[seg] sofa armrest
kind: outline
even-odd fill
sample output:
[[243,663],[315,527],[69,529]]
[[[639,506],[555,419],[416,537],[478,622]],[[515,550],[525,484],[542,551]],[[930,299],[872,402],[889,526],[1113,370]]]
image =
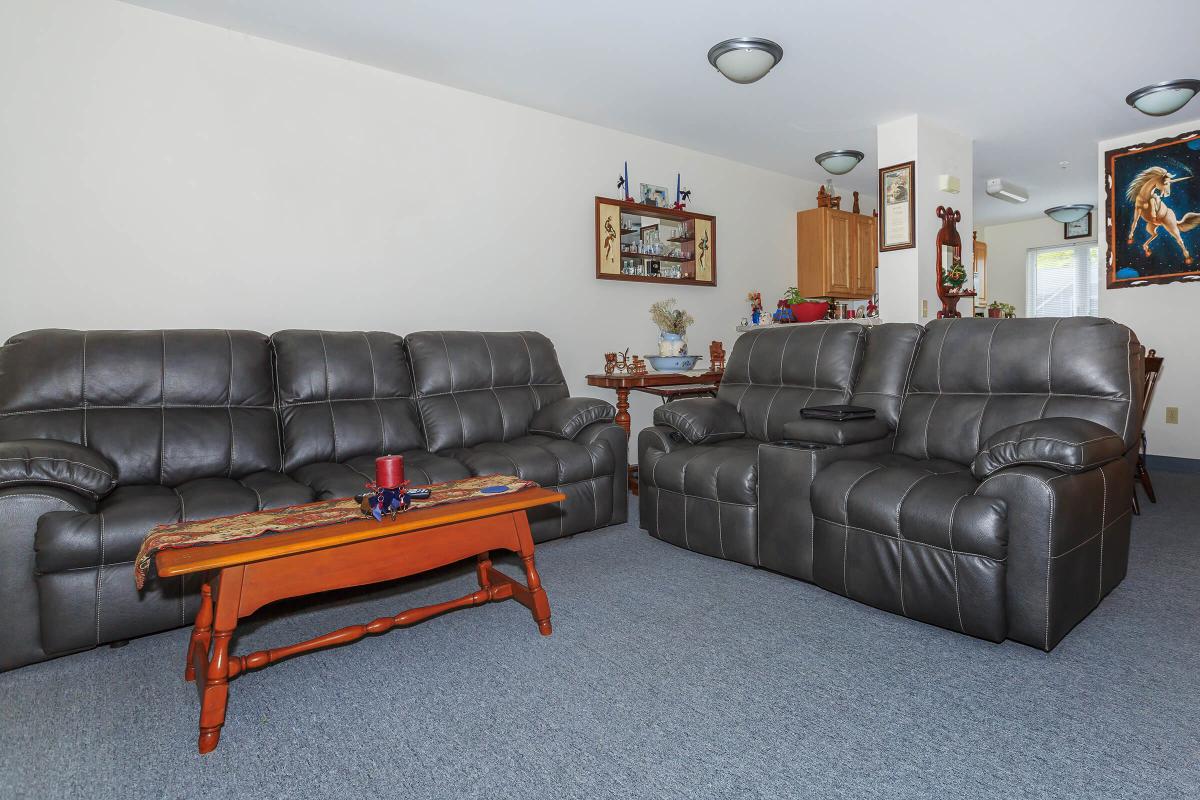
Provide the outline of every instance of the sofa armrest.
[[656,408],[653,416],[655,424],[668,427],[676,431],[690,444],[704,444],[745,437],[746,431],[743,421],[735,406],[717,398],[689,398],[671,402]]
[[0,442],[0,488],[45,486],[69,489],[94,500],[105,497],[116,485],[116,469],[108,459],[96,451],[81,445],[63,441],[47,439],[26,439]]
[[1126,450],[1123,439],[1111,429],[1089,420],[1065,417],[1050,417],[1022,423],[1005,428],[988,437],[971,465],[976,479],[982,480],[1003,469],[1015,466],[1040,466],[1062,473],[1078,473],[1094,469],[1122,457]]
[[530,433],[544,435],[572,441],[585,427],[598,422],[612,422],[617,412],[612,404],[595,398],[585,397],[567,397],[553,402],[537,411],[532,418],[529,429]]
[[802,418],[785,424],[783,430],[786,439],[791,440],[841,446],[884,439],[893,433],[887,423],[878,418],[839,420],[808,418]]

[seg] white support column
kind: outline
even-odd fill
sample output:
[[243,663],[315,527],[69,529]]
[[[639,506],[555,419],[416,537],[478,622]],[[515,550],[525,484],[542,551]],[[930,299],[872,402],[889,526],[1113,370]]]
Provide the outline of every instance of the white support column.
[[[937,297],[936,276],[936,237],[942,223],[936,216],[937,206],[950,206],[961,213],[962,218],[957,227],[962,239],[964,263],[970,268],[973,217],[972,194],[973,153],[972,140],[960,134],[944,129],[915,114],[877,126],[878,166],[882,168],[909,161],[916,161],[916,248],[880,253],[878,281],[881,315],[888,322],[925,322],[935,317],[941,306]],[[938,190],[939,175],[951,174],[960,180],[960,193],[952,194]],[[966,316],[972,312],[969,298],[959,302],[958,310]]]

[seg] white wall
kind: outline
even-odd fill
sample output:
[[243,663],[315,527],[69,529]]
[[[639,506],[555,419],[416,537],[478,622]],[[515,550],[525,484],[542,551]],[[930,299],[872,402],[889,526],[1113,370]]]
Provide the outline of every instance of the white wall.
[[[290,327],[411,331],[434,328],[541,330],[555,341],[572,392],[612,398],[611,393],[585,387],[583,375],[601,370],[604,350],[654,352],[656,333],[646,314],[651,302],[673,295],[698,319],[689,337],[694,351],[707,355],[708,341],[721,338],[730,350],[749,290],[760,290],[769,305],[795,280],[794,212],[815,205],[816,185],[734,162],[109,0],[40,0],[0,5],[0,338],[35,327],[242,327],[268,332]],[[624,160],[629,160],[631,181],[673,186],[676,171],[693,190],[693,208],[718,218],[717,289],[596,281],[593,195],[612,195]],[[656,398],[634,396],[634,432],[649,423]]]
[[[1104,152],[1112,149],[1145,142],[1200,128],[1200,120],[1193,116],[1190,121],[1099,142],[1096,228],[1099,236],[1099,267],[1101,271],[1100,314],[1130,326],[1146,348],[1154,348],[1165,358],[1163,370],[1146,423],[1150,453],[1195,459],[1200,458],[1200,361],[1193,350],[1200,328],[1197,321],[1200,287],[1195,283],[1175,283],[1107,290],[1103,269],[1108,257],[1105,227]],[[1166,406],[1180,407],[1180,422],[1168,426],[1164,421]],[[1200,252],[1200,237],[1194,232],[1183,234],[1191,252]]]
[[[987,243],[987,278],[988,302],[997,301],[1013,304],[1019,316],[1027,316],[1029,312],[1026,304],[1027,284],[1026,277],[1028,249],[1061,245],[1075,245],[1095,240],[1091,239],[1064,240],[1063,225],[1043,215],[1038,218],[1003,224],[988,226],[979,231],[979,240]],[[1100,224],[1098,213],[1093,213],[1093,233]]]

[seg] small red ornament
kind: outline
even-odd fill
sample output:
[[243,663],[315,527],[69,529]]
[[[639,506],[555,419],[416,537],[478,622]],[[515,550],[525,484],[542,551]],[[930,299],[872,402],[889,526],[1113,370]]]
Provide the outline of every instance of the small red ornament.
[[389,455],[376,458],[376,485],[382,489],[398,489],[404,482],[404,468],[403,457],[398,455]]

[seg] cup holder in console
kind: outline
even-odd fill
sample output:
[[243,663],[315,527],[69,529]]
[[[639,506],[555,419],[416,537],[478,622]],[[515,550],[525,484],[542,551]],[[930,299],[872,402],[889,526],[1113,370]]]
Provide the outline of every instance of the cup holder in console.
[[825,449],[829,446],[825,444],[797,441],[799,440],[781,440],[770,443],[777,446],[800,450],[818,450]]

